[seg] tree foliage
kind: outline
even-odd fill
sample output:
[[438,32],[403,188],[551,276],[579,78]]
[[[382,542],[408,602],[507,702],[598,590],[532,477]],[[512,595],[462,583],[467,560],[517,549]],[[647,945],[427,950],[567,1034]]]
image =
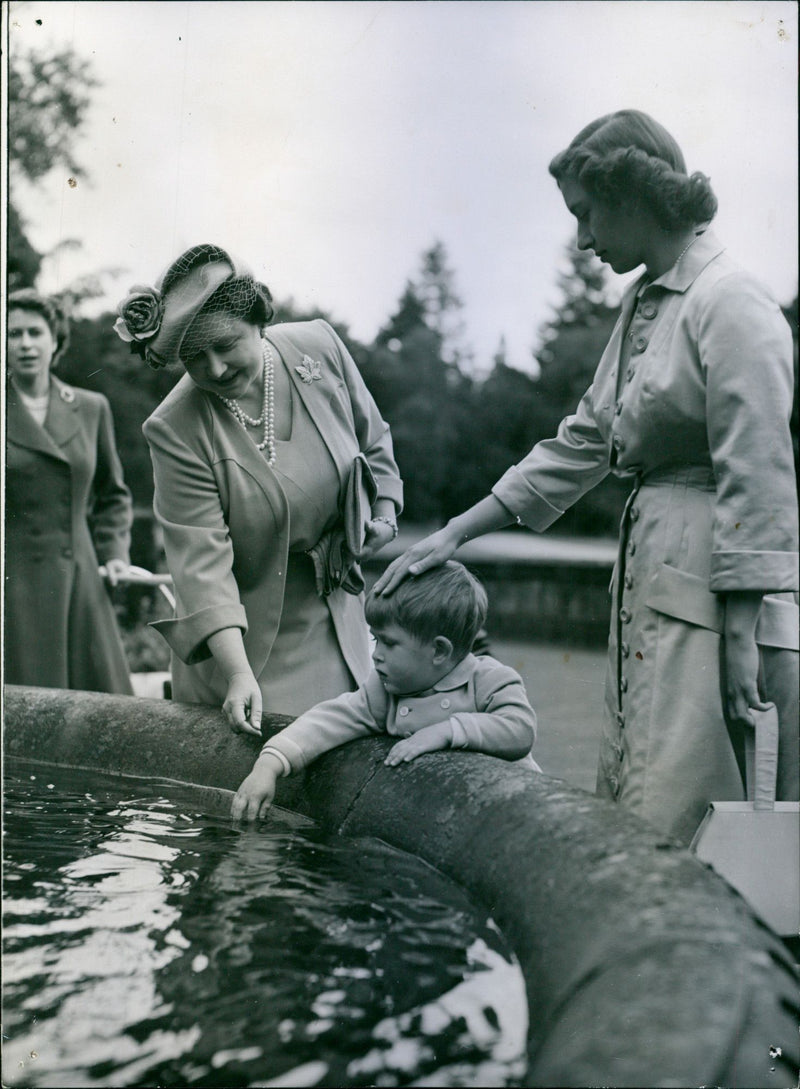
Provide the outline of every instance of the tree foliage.
[[[405,520],[436,526],[486,495],[499,477],[542,439],[552,436],[564,416],[572,412],[588,387],[618,314],[609,303],[602,264],[586,252],[569,248],[557,280],[561,298],[551,317],[540,330],[535,353],[537,376],[509,367],[502,339],[486,378],[475,378],[472,353],[464,341],[463,308],[445,245],[437,240],[421,256],[417,270],[406,281],[395,308],[371,344],[359,343],[343,324],[321,310],[299,310],[291,299],[276,303],[276,323],[325,317],[345,341],[393,434],[395,452],[405,484]],[[75,177],[83,173],[73,150],[97,83],[88,64],[69,49],[47,57],[31,53],[9,57],[9,160],[12,191],[23,182],[34,185],[56,166],[66,167]],[[105,393],[111,403],[125,475],[140,509],[149,510],[152,502],[152,470],[140,426],[181,375],[179,371],[150,371],[113,333],[114,314],[107,314],[74,320],[70,348],[58,366],[64,380]],[[610,477],[558,520],[558,532],[614,534],[628,485]],[[8,216],[8,269],[10,289],[36,284],[43,256],[33,249],[12,198]],[[100,272],[70,284],[61,295],[70,304],[104,294]],[[797,339],[797,300],[784,311]],[[797,408],[792,429],[797,449]],[[150,556],[139,560],[149,567]]]
[[8,78],[8,154],[11,171],[20,171],[29,181],[38,181],[59,165],[66,167],[74,177],[85,176],[85,172],[74,158],[75,136],[83,124],[91,101],[91,91],[99,84],[92,73],[90,64],[69,48],[47,56],[40,55],[33,51],[9,55]]
[[[91,92],[98,84],[87,61],[82,59],[70,48],[51,55],[40,55],[34,51],[10,53],[8,61],[8,112],[7,117],[9,184],[7,253],[8,290],[33,286],[40,272],[43,257],[28,240],[24,219],[18,211],[16,196],[19,185],[40,182],[54,167],[63,166],[76,178],[86,174],[74,156],[75,142],[91,102]],[[96,286],[88,282],[71,286],[68,303],[96,294]]]

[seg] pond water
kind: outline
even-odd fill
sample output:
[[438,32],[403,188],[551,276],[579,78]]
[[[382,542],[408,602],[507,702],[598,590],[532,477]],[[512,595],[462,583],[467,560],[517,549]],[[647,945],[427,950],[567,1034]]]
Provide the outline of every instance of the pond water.
[[8,760],[5,779],[4,870],[4,1085],[8,1086],[513,1086],[524,1078],[527,1011],[522,973],[495,926],[452,884],[425,864],[376,840],[340,838],[279,809],[258,827],[242,828],[192,810],[192,795],[161,784]]

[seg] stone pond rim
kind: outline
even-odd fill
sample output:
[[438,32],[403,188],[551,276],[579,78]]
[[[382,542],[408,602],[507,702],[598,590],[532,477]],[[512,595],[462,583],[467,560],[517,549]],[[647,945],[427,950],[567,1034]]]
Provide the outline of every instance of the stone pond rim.
[[[757,918],[739,896],[689,852],[647,828],[623,810],[564,783],[486,756],[465,752],[433,754],[394,769],[382,764],[387,740],[356,741],[317,760],[307,772],[280,781],[276,803],[344,833],[373,836],[423,859],[467,890],[474,902],[490,913],[516,953],[525,977],[530,1014],[526,1086],[712,1086],[785,1089],[798,1083],[798,982],[787,947]],[[251,768],[259,740],[230,732],[219,711],[204,706],[83,692],[6,685],[3,705],[5,756],[128,775],[169,779],[205,787],[197,807],[224,814],[234,790]],[[289,719],[267,715],[264,734],[273,733]]]

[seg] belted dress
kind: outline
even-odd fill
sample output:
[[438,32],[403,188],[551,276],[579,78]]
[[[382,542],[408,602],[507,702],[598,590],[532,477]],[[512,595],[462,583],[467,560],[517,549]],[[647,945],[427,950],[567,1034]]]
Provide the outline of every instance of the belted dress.
[[734,727],[725,716],[723,631],[727,592],[756,590],[764,594],[757,624],[761,695],[777,703],[781,725],[778,797],[798,797],[798,523],[795,472],[790,429],[793,389],[792,339],[787,321],[762,285],[732,261],[710,230],[698,228],[696,239],[677,264],[652,281],[644,274],[626,290],[617,322],[588,391],[552,439],[542,441],[495,485],[492,492],[524,525],[541,532],[609,472],[632,479],[632,491],[622,517],[618,554],[611,585],[612,605],[597,794],[624,804],[653,826],[688,843],[712,800],[740,800],[744,795]]

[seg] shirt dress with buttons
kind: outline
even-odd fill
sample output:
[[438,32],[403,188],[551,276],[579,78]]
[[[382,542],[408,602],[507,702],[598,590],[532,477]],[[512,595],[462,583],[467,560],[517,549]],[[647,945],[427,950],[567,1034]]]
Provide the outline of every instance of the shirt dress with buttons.
[[764,592],[758,624],[762,693],[778,704],[781,723],[779,795],[788,798],[797,793],[797,488],[789,425],[793,394],[792,339],[787,322],[764,288],[729,258],[712,233],[705,229],[674,267],[650,283],[644,276],[626,290],[619,319],[587,393],[553,439],[542,441],[495,485],[493,493],[531,529],[542,531],[609,472],[632,479],[632,491],[622,519],[619,554],[612,582],[612,615],[597,792],[625,804],[654,826],[688,843],[711,800],[742,799],[742,777],[725,715],[722,634],[727,591]]
[[399,739],[417,732],[427,726],[448,721],[451,729],[451,748],[477,750],[496,756],[514,750],[529,754],[518,758],[533,770],[540,770],[528,752],[535,738],[536,718],[519,674],[491,657],[468,654],[456,667],[429,690],[411,695],[397,696],[387,692],[378,674],[374,670],[358,690],[321,703],[305,713],[267,742],[265,748],[278,751],[293,771],[301,770],[323,753],[349,741],[364,737],[386,735]]
[[111,409],[105,397],[95,392],[73,388],[51,376],[48,406],[43,426],[25,408],[12,383],[7,385],[6,506],[4,672],[5,683],[132,694],[129,672],[110,598],[97,566],[115,558],[128,563],[132,505],[115,445]]

